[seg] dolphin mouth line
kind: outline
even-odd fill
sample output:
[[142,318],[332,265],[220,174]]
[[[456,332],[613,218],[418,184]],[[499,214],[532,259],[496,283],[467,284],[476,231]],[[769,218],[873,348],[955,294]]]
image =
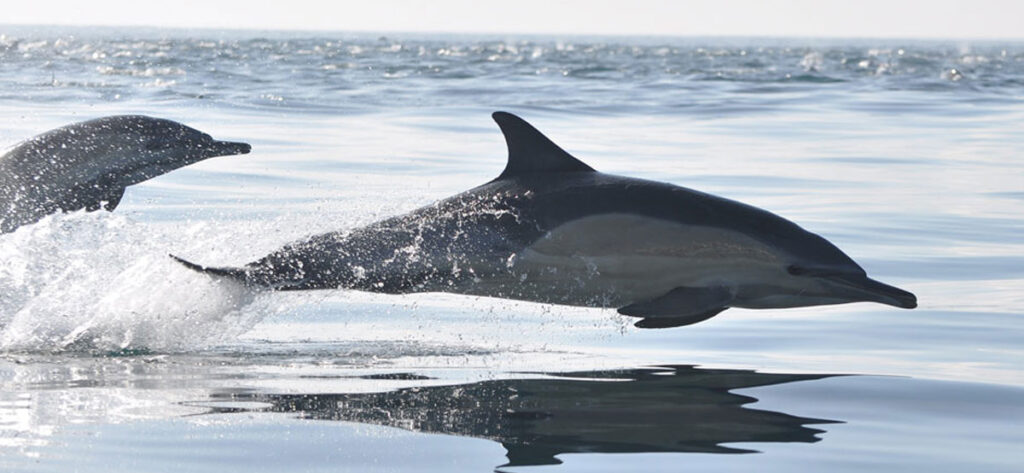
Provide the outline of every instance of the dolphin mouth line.
[[211,154],[210,157],[219,156],[237,155],[242,154],[247,154],[251,152],[251,147],[248,143],[240,142],[222,141],[214,140],[209,145],[204,147],[204,150],[216,154]]
[[914,294],[896,287],[888,285],[865,276],[834,275],[827,278],[828,281],[835,283],[843,288],[852,290],[866,301],[876,302],[901,308],[912,309],[917,307],[917,299]]

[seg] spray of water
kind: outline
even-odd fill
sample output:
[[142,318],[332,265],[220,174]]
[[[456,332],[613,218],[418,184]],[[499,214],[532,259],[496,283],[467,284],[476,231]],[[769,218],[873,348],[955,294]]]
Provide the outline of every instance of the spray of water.
[[174,263],[166,256],[171,251],[181,251],[208,256],[216,248],[231,247],[216,243],[229,237],[204,224],[164,231],[159,225],[139,223],[119,214],[77,212],[48,217],[37,224],[0,236],[0,351],[58,352],[71,351],[187,351],[228,341],[245,332],[273,310],[261,296],[235,283],[200,277]]

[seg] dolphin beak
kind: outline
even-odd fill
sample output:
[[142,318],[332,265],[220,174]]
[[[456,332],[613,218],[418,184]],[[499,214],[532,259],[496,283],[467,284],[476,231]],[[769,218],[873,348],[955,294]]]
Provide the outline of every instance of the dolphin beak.
[[834,275],[827,278],[827,280],[843,288],[851,297],[855,297],[859,300],[876,302],[902,308],[912,309],[917,307],[917,299],[915,295],[907,291],[880,282],[864,276],[848,275]]
[[225,156],[243,154],[248,154],[251,150],[251,146],[247,143],[241,142],[219,141],[215,140],[205,147],[205,148],[208,153],[208,157]]

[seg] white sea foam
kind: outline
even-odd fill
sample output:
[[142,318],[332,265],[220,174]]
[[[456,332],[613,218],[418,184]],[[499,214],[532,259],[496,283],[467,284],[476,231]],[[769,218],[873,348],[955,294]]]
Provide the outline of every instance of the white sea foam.
[[[260,296],[235,283],[198,277],[167,258],[170,251],[197,251],[193,247],[200,241],[208,243],[219,238],[204,224],[165,233],[156,225],[139,223],[119,214],[75,212],[70,214],[50,216],[38,223],[0,237],[0,349],[8,351],[80,351],[133,350],[178,351],[207,346],[228,340],[246,331],[267,314],[271,308],[258,302]],[[220,246],[205,244],[205,248]]]

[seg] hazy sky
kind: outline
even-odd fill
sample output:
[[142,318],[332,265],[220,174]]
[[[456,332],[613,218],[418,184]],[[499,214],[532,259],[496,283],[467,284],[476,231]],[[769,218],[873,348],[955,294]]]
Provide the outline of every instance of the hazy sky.
[[281,0],[167,0],[156,2],[133,0],[11,0],[4,3],[0,24],[117,25],[363,31],[591,34],[876,37],[967,38],[1024,38],[1024,0],[698,0],[684,1],[651,0],[587,1],[527,0],[493,2],[478,0],[371,0],[353,1]]

